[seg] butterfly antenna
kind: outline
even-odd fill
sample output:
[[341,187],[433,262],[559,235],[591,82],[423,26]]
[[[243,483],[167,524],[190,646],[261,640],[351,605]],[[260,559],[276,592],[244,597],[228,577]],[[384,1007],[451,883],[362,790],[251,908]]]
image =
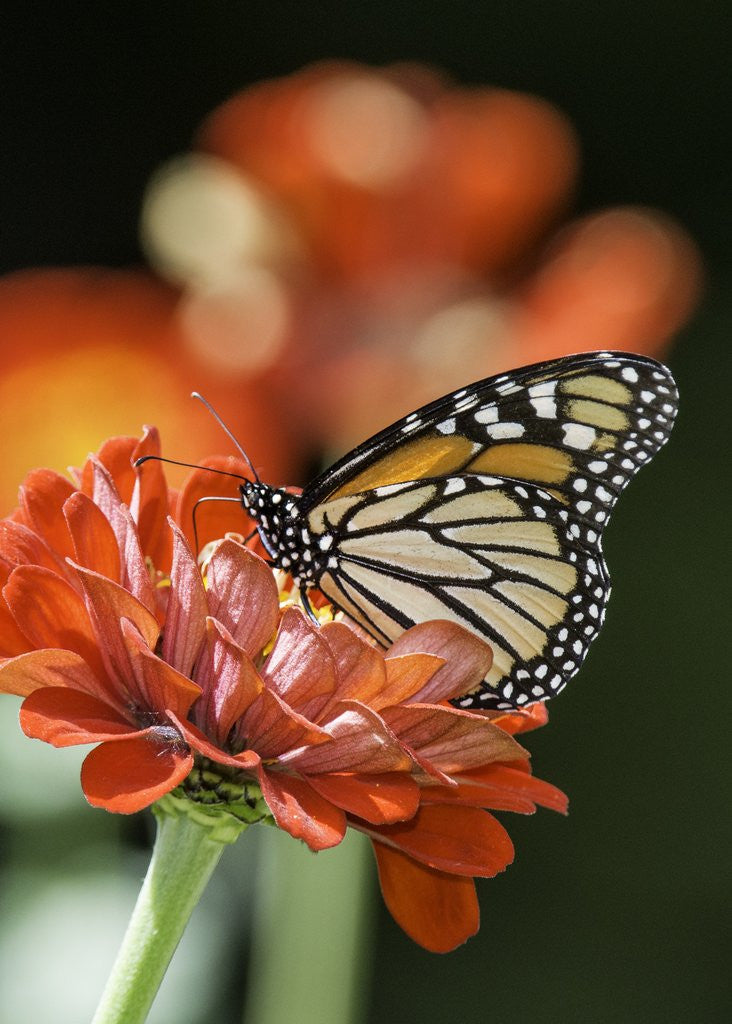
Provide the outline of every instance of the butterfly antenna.
[[[197,470],[201,470],[219,475],[236,478],[250,483],[249,478],[242,475],[205,466],[193,464],[156,455],[149,455],[141,457],[135,461],[134,466],[138,467],[148,461],[157,461],[182,467]],[[225,499],[228,500],[240,500],[238,499]],[[251,468],[251,463],[247,460],[250,466]]]
[[200,401],[211,414],[223,430],[233,443],[249,467],[257,484],[261,482],[257,472],[249,457],[233,433],[213,407],[200,393],[193,391],[191,397]]
[[199,552],[199,540],[197,522],[197,515],[199,506],[205,502],[216,501],[236,502],[241,505],[240,498],[217,496],[207,496],[199,499],[195,502],[192,511],[192,516],[195,552]]

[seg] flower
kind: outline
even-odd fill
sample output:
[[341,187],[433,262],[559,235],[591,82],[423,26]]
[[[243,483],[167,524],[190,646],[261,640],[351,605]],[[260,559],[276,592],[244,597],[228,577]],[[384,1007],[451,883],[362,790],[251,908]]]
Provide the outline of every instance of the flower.
[[680,227],[654,210],[619,206],[565,222],[579,175],[579,145],[572,126],[562,112],[538,97],[497,88],[455,86],[429,67],[413,64],[376,69],[353,62],[331,61],[248,87],[219,106],[202,123],[194,152],[167,165],[151,180],[143,212],[143,242],[153,267],[182,290],[179,305],[182,345],[189,351],[205,350],[241,380],[256,379],[298,419],[298,437],[316,450],[347,450],[381,427],[444,393],[508,368],[590,349],[626,349],[658,356],[695,305],[701,272],[698,251]]
[[77,472],[75,484],[46,469],[27,476],[16,511],[0,524],[0,566],[5,581],[0,606],[0,690],[24,697],[19,719],[26,734],[57,746],[96,743],[82,765],[81,783],[88,802],[111,811],[130,814],[164,798],[206,814],[231,815],[246,822],[268,819],[317,852],[339,844],[349,826],[368,835],[374,845],[383,895],[395,919],[414,940],[432,951],[449,951],[478,929],[478,908],[473,879],[501,872],[514,857],[510,837],[486,808],[530,813],[538,804],[565,811],[564,794],[530,774],[526,752],[513,736],[546,721],[543,708],[508,714],[459,710],[448,702],[478,684],[492,664],[489,646],[452,622],[427,622],[407,630],[385,654],[322,606],[318,626],[307,618],[266,562],[228,531],[245,523],[243,511],[223,502],[214,518],[198,525],[203,557],[197,560],[183,529],[206,473],[197,469],[179,494],[169,491],[159,462],[136,466],[137,458],[159,452],[158,432],[150,428],[141,439],[113,438]]

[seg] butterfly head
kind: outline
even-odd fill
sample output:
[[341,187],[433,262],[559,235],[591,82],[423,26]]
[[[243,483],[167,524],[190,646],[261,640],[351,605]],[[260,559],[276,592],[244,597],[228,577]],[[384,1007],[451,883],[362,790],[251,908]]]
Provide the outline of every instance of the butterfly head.
[[276,566],[290,573],[295,581],[300,585],[313,583],[321,568],[311,552],[312,541],[300,512],[299,497],[282,488],[274,488],[260,482],[246,481],[240,486],[240,495],[243,507],[255,521],[263,544]]

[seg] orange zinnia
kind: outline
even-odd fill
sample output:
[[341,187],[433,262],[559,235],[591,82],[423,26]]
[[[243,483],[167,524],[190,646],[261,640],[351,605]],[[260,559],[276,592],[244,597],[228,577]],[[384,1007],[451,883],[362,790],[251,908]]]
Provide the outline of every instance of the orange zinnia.
[[206,474],[197,469],[179,494],[168,491],[159,463],[135,468],[136,459],[160,450],[155,430],[141,439],[114,438],[88,460],[74,484],[47,469],[32,472],[23,484],[19,508],[0,525],[0,563],[5,583],[0,611],[0,689],[24,697],[20,722],[26,734],[58,746],[95,743],[82,768],[82,789],[91,804],[122,813],[138,811],[169,793],[191,806],[252,821],[268,818],[316,851],[339,844],[350,825],[373,840],[384,898],[396,920],[414,940],[432,951],[448,951],[478,930],[478,911],[473,876],[492,876],[513,860],[513,846],[504,828],[485,808],[531,813],[539,803],[563,812],[567,799],[553,787],[530,776],[526,753],[511,735],[545,722],[544,708],[505,715],[458,710],[447,702],[479,684],[493,659],[488,646],[452,622],[428,622],[407,630],[385,655],[325,609],[317,627],[289,600],[281,601],[276,575],[259,556],[225,531],[244,522],[242,510],[226,506],[203,526],[204,551],[197,561],[182,530]]

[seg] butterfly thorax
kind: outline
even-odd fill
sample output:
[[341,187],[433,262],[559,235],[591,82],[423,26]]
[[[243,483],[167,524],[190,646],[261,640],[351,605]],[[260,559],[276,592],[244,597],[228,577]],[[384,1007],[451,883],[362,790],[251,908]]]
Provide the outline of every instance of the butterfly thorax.
[[243,507],[255,521],[263,544],[275,564],[290,574],[297,585],[304,586],[316,584],[324,568],[327,556],[315,548],[300,508],[299,497],[282,488],[274,488],[262,483],[248,481],[239,487]]

